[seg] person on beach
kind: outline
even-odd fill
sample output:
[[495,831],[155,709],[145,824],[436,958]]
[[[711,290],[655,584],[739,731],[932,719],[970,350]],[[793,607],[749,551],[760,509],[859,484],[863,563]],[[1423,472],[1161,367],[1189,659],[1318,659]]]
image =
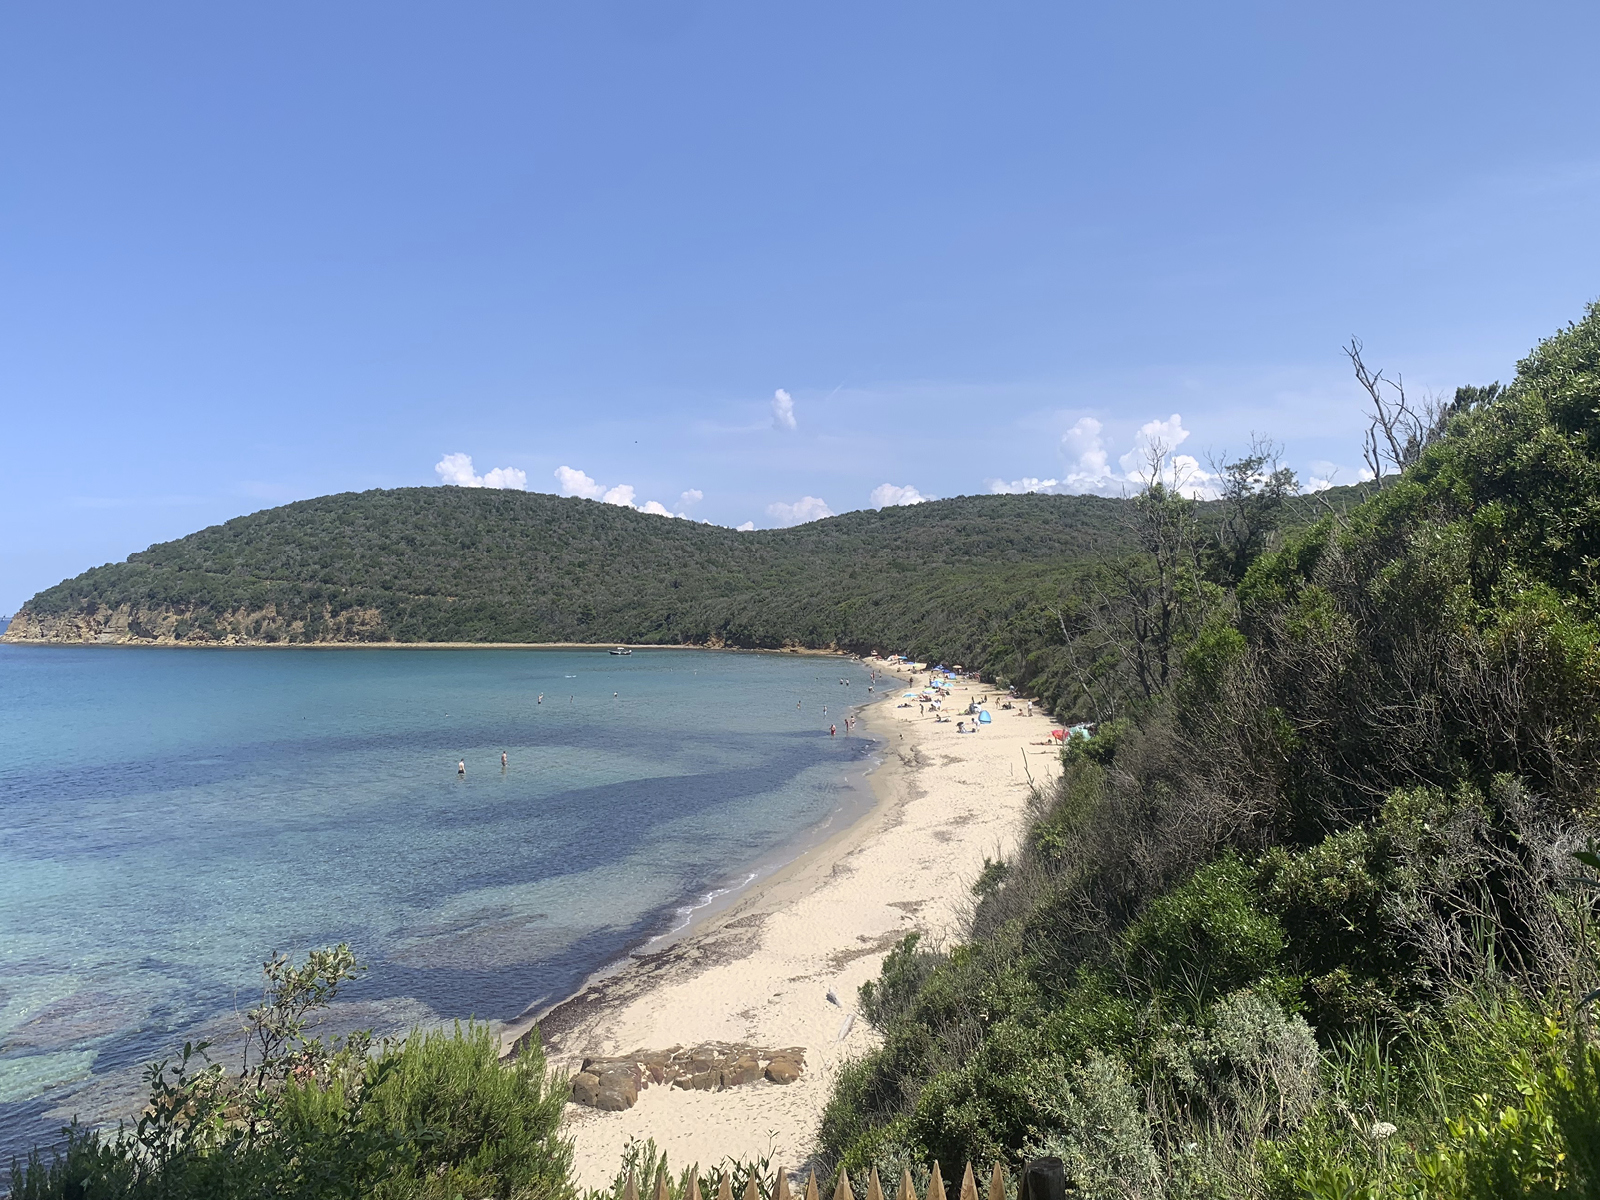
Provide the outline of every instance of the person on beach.
[[458,762],[458,776],[464,778],[465,770],[464,758]]

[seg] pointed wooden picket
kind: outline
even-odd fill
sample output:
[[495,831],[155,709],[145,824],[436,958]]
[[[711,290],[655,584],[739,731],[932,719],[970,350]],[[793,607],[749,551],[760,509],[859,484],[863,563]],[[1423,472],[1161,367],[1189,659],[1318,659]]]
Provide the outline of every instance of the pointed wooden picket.
[[938,1161],[934,1160],[931,1173],[930,1180],[925,1200],[948,1200]]
[[756,1173],[752,1171],[747,1181],[747,1185],[744,1191],[743,1200],[763,1200],[757,1181]]
[[689,1186],[687,1194],[687,1200],[702,1200],[698,1176],[698,1168],[696,1167],[691,1169]]
[[819,1192],[814,1169],[809,1173],[804,1196],[804,1200],[819,1200]]
[[908,1168],[903,1168],[902,1175],[896,1200],[918,1200],[914,1184]]
[[965,1166],[960,1188],[960,1200],[979,1200],[973,1171],[970,1161]]
[[672,1200],[667,1180],[667,1174],[664,1162],[658,1173],[654,1200]]
[[871,1167],[867,1195],[867,1200],[885,1200],[876,1166]]
[[854,1194],[849,1182],[847,1169],[841,1165],[838,1178],[832,1200],[855,1200]]
[[733,1200],[731,1174],[725,1169],[721,1174],[718,1195],[718,1200]]
[[791,1193],[786,1171],[780,1166],[776,1172],[774,1188],[774,1200],[791,1200]]
[[639,1200],[638,1191],[634,1170],[630,1167],[624,1190],[624,1200]]
[[988,1192],[988,1200],[1007,1200],[1005,1177],[1001,1163],[996,1161],[993,1167]]

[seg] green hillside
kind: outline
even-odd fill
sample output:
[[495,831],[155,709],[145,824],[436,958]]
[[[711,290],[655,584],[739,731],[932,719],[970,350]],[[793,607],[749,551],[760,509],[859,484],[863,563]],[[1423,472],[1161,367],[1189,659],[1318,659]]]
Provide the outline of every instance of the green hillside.
[[632,509],[535,493],[434,487],[338,494],[245,516],[87,572],[33,597],[19,616],[40,619],[133,610],[132,638],[175,635],[168,617],[184,621],[178,639],[199,642],[232,636],[264,641],[342,640],[675,643],[721,641],[743,646],[852,644],[901,632],[867,616],[868,609],[901,607],[921,589],[940,586],[947,574],[977,567],[1010,569],[1125,551],[1131,543],[1116,501],[1087,497],[1013,496],[960,498],[906,508],[855,512],[791,529],[749,532],[638,513]]
[[[23,607],[6,637],[11,641],[242,644],[329,642],[564,642],[895,650],[974,666],[1035,687],[1050,702],[1084,703],[1077,664],[1063,659],[1070,619],[1082,619],[1098,571],[1136,555],[1141,543],[1136,500],[1040,495],[962,497],[897,508],[857,511],[788,529],[742,532],[585,500],[522,492],[434,487],[337,494],[251,514],[99,567],[38,594]],[[1341,489],[1281,514],[1291,523],[1354,500],[1354,489]],[[1214,540],[1225,515],[1224,504],[1198,505],[1198,525]]]

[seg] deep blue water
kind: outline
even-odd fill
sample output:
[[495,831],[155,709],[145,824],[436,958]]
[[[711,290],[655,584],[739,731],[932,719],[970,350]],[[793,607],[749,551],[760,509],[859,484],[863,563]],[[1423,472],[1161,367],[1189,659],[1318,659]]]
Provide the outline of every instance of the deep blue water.
[[344,1019],[390,1031],[457,1016],[505,1020],[570,993],[588,973],[683,919],[684,910],[747,876],[853,800],[843,782],[870,751],[862,740],[827,735],[849,703],[868,700],[864,670],[843,660],[720,652],[641,651],[624,658],[593,651],[217,650],[0,647],[0,1165],[77,1113],[91,1123],[125,1111],[137,1093],[137,1067],[195,1035],[224,1035],[253,999],[263,956],[348,940],[372,968],[350,993]]

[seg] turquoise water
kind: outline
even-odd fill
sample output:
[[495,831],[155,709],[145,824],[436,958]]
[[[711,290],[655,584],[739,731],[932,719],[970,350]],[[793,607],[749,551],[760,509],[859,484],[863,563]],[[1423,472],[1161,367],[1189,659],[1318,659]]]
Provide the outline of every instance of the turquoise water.
[[347,940],[370,965],[341,1019],[387,1031],[459,1016],[505,1020],[571,993],[588,973],[676,924],[714,893],[746,883],[753,872],[856,800],[845,783],[871,752],[863,739],[828,736],[849,703],[868,700],[864,670],[842,660],[726,652],[641,651],[625,658],[594,651],[394,650],[188,650],[0,647],[0,1165],[77,1113],[94,1122],[125,1112],[137,1094],[138,1066],[194,1035],[225,1036],[252,1000],[262,957]]

